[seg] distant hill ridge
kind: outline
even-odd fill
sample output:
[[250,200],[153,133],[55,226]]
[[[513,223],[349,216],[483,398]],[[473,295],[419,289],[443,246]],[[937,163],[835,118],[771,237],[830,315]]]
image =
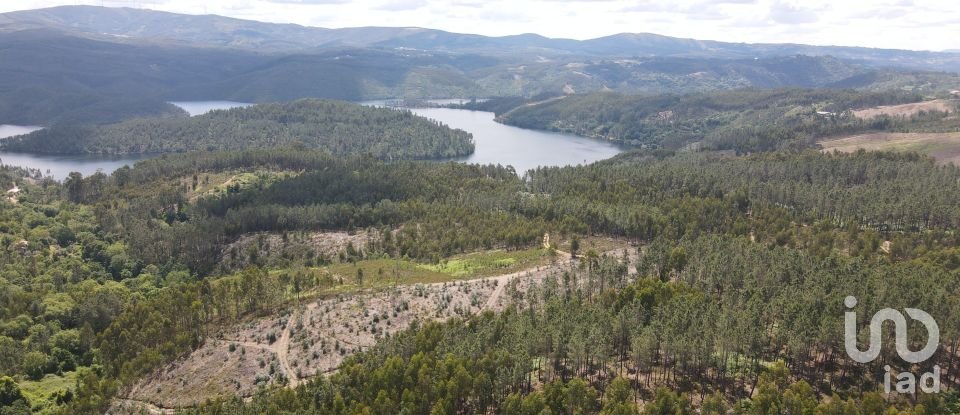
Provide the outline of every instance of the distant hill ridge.
[[872,65],[906,67],[917,69],[956,71],[960,66],[960,54],[857,47],[821,46],[794,44],[752,44],[678,38],[648,33],[622,33],[588,40],[556,39],[533,34],[493,37],[414,27],[365,27],[333,29],[286,24],[267,23],[212,15],[188,15],[140,9],[87,6],[61,6],[57,7],[0,14],[0,32],[45,28],[97,37],[114,37],[162,40],[202,45],[283,52],[313,50],[320,48],[354,47],[406,48],[466,53],[512,54],[523,51],[552,55],[572,54],[594,56],[667,56],[733,58],[747,58],[792,55],[830,56],[861,61]]
[[960,67],[960,54],[819,46],[744,44],[683,39],[651,34],[621,34],[588,40],[553,39],[533,34],[496,37],[453,33],[430,29],[372,27],[328,29],[258,22],[211,15],[198,16],[125,8],[68,6],[0,14],[0,125],[108,124],[136,117],[174,116],[181,112],[167,101],[222,100],[262,103],[313,97],[354,101],[390,98],[456,98],[552,95],[610,90],[630,94],[679,93],[743,88],[830,87],[876,90],[899,89],[930,96],[960,88],[960,75],[954,72]]

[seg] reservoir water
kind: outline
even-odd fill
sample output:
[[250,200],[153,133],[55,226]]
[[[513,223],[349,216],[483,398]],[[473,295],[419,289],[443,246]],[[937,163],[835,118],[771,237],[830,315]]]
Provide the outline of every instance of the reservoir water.
[[506,125],[495,122],[493,112],[486,112],[439,108],[413,109],[416,114],[437,120],[453,128],[461,129],[472,133],[475,141],[475,152],[459,161],[481,164],[497,164],[513,166],[519,174],[539,166],[560,166],[586,164],[612,157],[622,152],[623,148],[604,141],[566,134],[525,129]]
[[[568,134],[519,128],[494,122],[495,114],[488,112],[441,108],[415,108],[410,110],[418,115],[433,119],[453,128],[465,130],[473,135],[475,143],[475,152],[471,155],[457,160],[469,163],[510,165],[520,174],[528,170],[541,166],[560,166],[586,164],[612,157],[625,150],[625,148],[605,141]],[[366,101],[364,105],[384,105],[385,101]],[[454,102],[454,100],[431,100],[431,102],[442,104]]]
[[[494,122],[494,113],[444,108],[420,108],[411,110],[416,114],[436,120],[453,128],[461,129],[473,134],[476,146],[474,154],[457,160],[468,163],[511,165],[519,174],[539,166],[560,166],[590,163],[612,157],[625,149],[608,142],[567,134],[523,129]],[[152,155],[101,156],[95,155],[44,155],[4,152],[0,151],[0,164],[22,166],[38,169],[46,175],[62,181],[70,172],[77,171],[86,176],[101,171],[108,174],[125,165],[131,165]],[[226,101],[172,102],[186,110],[193,116],[217,109],[227,109],[251,104]],[[42,127],[2,125],[0,129],[0,139],[11,136],[28,133]],[[367,101],[364,105],[383,105],[384,101]],[[448,103],[456,100],[437,100],[438,103]]]
[[[27,167],[40,170],[45,176],[50,176],[58,180],[62,180],[71,172],[79,172],[86,176],[101,171],[108,174],[125,165],[133,165],[136,161],[150,157],[149,155],[102,156],[98,155],[54,155],[18,153],[0,151],[0,164],[14,166]],[[31,126],[0,125],[0,140],[16,135],[27,134],[43,127]]]

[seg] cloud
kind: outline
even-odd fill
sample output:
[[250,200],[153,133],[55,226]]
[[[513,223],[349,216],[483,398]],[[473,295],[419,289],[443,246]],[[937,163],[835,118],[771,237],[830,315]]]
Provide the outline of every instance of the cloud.
[[428,4],[426,0],[391,0],[374,7],[379,10],[390,11],[404,11],[420,9]]
[[813,23],[819,20],[817,13],[813,10],[801,8],[785,3],[773,3],[771,7],[769,17],[775,22],[785,24],[802,24]]
[[621,8],[618,12],[625,13],[652,14],[658,13],[665,14],[675,14],[691,20],[725,20],[731,17],[729,13],[723,9],[725,4],[745,4],[752,3],[753,0],[725,0],[727,1],[682,3],[674,2],[646,2]]
[[292,4],[307,5],[315,5],[338,4],[342,4],[349,3],[351,0],[261,0],[270,3]]

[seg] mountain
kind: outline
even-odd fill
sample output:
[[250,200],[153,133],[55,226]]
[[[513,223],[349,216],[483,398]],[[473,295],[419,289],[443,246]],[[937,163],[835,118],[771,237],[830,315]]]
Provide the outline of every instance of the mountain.
[[[472,81],[462,75],[476,67],[500,64],[498,60],[474,55],[442,55],[361,49],[324,51],[312,54],[261,54],[246,50],[113,42],[71,35],[47,29],[30,29],[0,35],[0,124],[49,125],[59,123],[109,123],[132,117],[166,114],[177,112],[166,101],[224,99],[249,102],[285,101],[309,97],[357,100],[406,95],[473,96],[478,94]],[[429,92],[417,86],[429,83]]]
[[145,39],[150,41],[277,52],[309,51],[322,48],[367,47],[459,53],[479,53],[499,56],[536,53],[544,56],[573,55],[600,57],[646,57],[655,56],[748,59],[787,55],[830,56],[878,67],[894,67],[955,72],[960,70],[960,53],[930,52],[856,47],[820,46],[793,44],[748,44],[678,38],[647,33],[625,33],[587,40],[555,39],[532,34],[496,37],[411,27],[367,27],[335,29],[258,22],[211,15],[186,15],[140,9],[85,6],[64,6],[0,14],[0,33],[42,28],[100,38],[111,38],[115,41]]
[[[375,28],[326,29],[248,21],[217,16],[194,16],[135,9],[71,6],[0,14],[0,124],[42,125],[67,124],[105,124],[136,117],[183,115],[167,101],[188,100],[228,100],[261,103],[309,98],[326,98],[353,101],[386,98],[432,98],[554,95],[609,90],[627,93],[691,92],[750,87],[840,87],[865,89],[896,88],[929,95],[959,87],[960,74],[876,68],[900,63],[933,68],[949,64],[960,55],[854,48],[826,48],[798,45],[752,45],[680,39],[648,34],[624,34],[584,41],[548,38],[534,34],[490,37],[416,28]],[[837,56],[823,56],[825,50]]]

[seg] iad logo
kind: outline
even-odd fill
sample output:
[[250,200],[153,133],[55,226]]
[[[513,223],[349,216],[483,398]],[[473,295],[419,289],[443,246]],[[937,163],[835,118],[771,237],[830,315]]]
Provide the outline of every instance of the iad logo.
[[[922,310],[910,308],[903,309],[911,318],[922,323],[928,332],[928,338],[925,347],[918,351],[911,351],[908,344],[907,321],[903,314],[891,308],[884,308],[872,316],[869,328],[870,332],[868,351],[860,351],[857,345],[857,313],[853,311],[845,311],[845,348],[848,355],[854,360],[860,363],[870,363],[878,357],[882,346],[882,327],[884,322],[889,321],[893,322],[895,329],[895,344],[898,355],[907,363],[918,363],[928,360],[936,351],[939,344],[939,328],[932,316]],[[940,367],[935,365],[932,372],[921,374],[919,388],[926,393],[940,393]],[[911,372],[904,372],[896,375],[897,382],[894,389],[899,393],[915,393],[917,385],[916,377]],[[891,392],[891,368],[885,365],[884,385],[886,394]],[[857,306],[857,298],[848,295],[844,302],[847,308],[852,309]]]

